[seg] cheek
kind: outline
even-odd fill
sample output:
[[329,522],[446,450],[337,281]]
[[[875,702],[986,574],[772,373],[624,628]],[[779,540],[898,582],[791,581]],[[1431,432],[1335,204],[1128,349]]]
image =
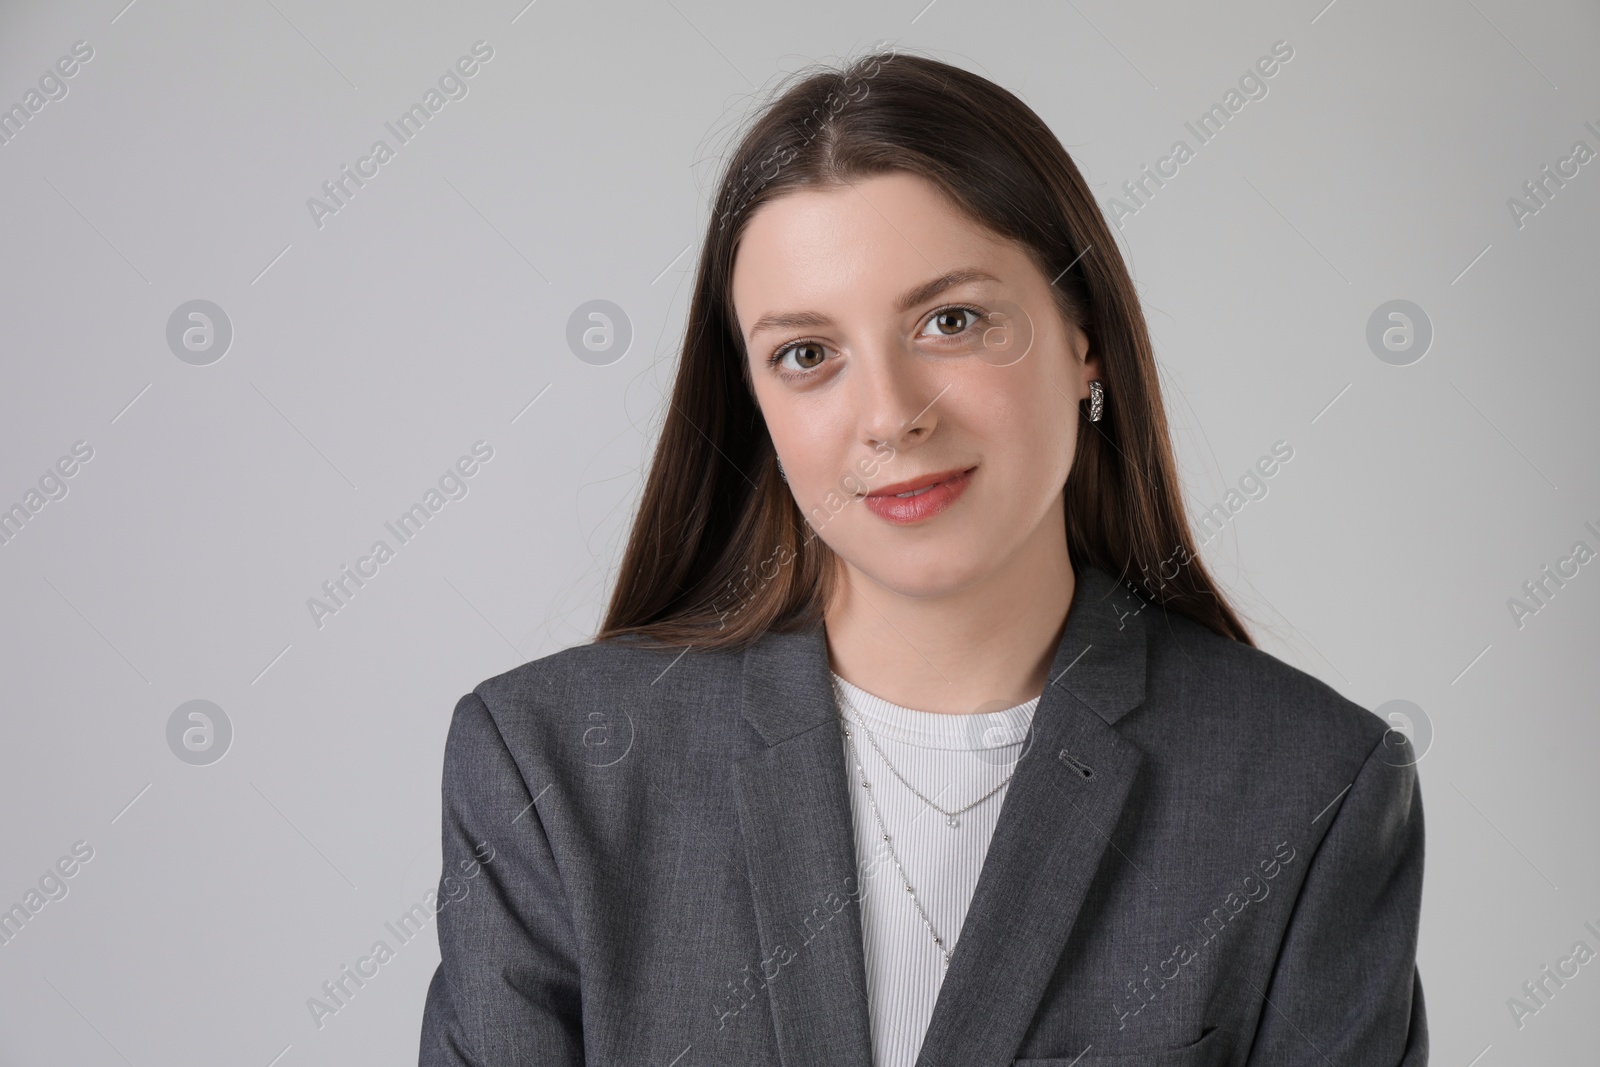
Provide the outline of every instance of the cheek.
[[993,369],[972,378],[960,418],[967,431],[981,442],[985,453],[996,459],[1004,458],[1017,481],[1053,480],[1058,467],[1064,479],[1066,462],[1070,459],[1075,429],[1070,403],[1059,391],[1059,383],[1044,378],[1037,370],[1026,370],[1020,367]]
[[846,413],[820,393],[798,394],[783,388],[757,388],[757,397],[766,426],[784,466],[790,488],[802,504],[819,499],[829,491],[840,489],[841,478],[850,472],[849,462],[851,435]]
[[780,455],[788,457],[791,463],[799,462],[798,448],[804,437],[804,423],[802,411],[793,394],[776,387],[773,382],[758,380],[754,390],[757,404],[770,436]]

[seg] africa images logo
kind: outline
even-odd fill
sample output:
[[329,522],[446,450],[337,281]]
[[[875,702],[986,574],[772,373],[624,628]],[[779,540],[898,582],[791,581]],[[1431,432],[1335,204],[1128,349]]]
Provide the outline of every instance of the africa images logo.
[[380,573],[380,568],[396,557],[398,547],[409,544],[449,502],[464,499],[470,490],[469,481],[495,456],[493,446],[481,439],[472,444],[470,456],[463,455],[438,478],[437,488],[429,487],[418,502],[414,503],[392,522],[386,521],[383,527],[396,539],[393,547],[383,538],[375,539],[367,554],[356,558],[353,571],[349,564],[343,564],[335,578],[323,582],[321,589],[326,598],[307,597],[306,604],[311,620],[318,630],[324,629],[325,619],[342,611],[366,584]]
[[1291,44],[1284,39],[1273,43],[1270,54],[1262,56],[1237,79],[1237,87],[1229,86],[1219,102],[1215,102],[1193,122],[1185,122],[1184,126],[1197,142],[1192,147],[1187,138],[1180,137],[1172,145],[1168,154],[1159,158],[1152,167],[1148,164],[1141,167],[1138,177],[1124,181],[1121,188],[1126,199],[1111,196],[1105,211],[1119,230],[1123,228],[1124,220],[1148,206],[1156,192],[1181,173],[1181,168],[1195,158],[1199,148],[1213,141],[1231,120],[1242,111],[1248,102],[1265,99],[1270,90],[1268,82],[1296,55]]
[[474,77],[494,56],[494,49],[483,39],[472,44],[470,55],[463,55],[437,79],[437,88],[430,86],[423,95],[422,100],[412,105],[393,122],[384,122],[385,127],[395,139],[395,146],[380,138],[373,143],[368,154],[357,159],[353,172],[348,164],[341,165],[339,177],[323,182],[322,191],[326,199],[312,196],[305,203],[318,230],[323,229],[325,217],[337,214],[366,182],[379,174],[381,167],[395,158],[398,146],[406,145],[419,134],[429,120],[440,112],[448,101],[465,99],[469,92],[468,79]]

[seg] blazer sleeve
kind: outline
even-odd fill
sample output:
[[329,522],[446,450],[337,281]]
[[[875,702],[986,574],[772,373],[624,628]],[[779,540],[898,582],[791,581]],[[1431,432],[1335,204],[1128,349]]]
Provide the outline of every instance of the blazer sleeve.
[[473,1067],[517,1063],[556,1067],[583,1063],[577,940],[550,843],[529,789],[484,701],[471,693],[457,703],[445,747],[443,778],[443,866],[436,923],[441,959],[428,990],[421,1031],[419,1067]]
[[1393,730],[1380,739],[1342,800],[1305,876],[1267,990],[1248,1064],[1252,1067],[1324,1067],[1329,1063],[1390,1067],[1426,1067],[1429,1049],[1421,981],[1415,964],[1424,866],[1424,823],[1414,750],[1403,734]]

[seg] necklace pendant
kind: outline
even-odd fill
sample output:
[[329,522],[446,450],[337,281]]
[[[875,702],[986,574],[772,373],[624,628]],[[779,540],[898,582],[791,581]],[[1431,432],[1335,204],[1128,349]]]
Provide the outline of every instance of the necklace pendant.
[[948,826],[954,828],[958,826],[958,819],[953,815],[947,816],[946,822]]

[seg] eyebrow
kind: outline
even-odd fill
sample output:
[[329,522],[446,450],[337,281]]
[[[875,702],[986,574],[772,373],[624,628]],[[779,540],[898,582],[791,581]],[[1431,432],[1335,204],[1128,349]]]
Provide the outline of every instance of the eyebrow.
[[[956,269],[917,285],[903,293],[896,303],[896,311],[903,313],[951,288],[971,282],[980,281],[999,282],[998,278],[980,269],[968,267]],[[765,314],[754,323],[750,331],[751,338],[768,331],[821,327],[831,324],[831,319],[817,311]]]

